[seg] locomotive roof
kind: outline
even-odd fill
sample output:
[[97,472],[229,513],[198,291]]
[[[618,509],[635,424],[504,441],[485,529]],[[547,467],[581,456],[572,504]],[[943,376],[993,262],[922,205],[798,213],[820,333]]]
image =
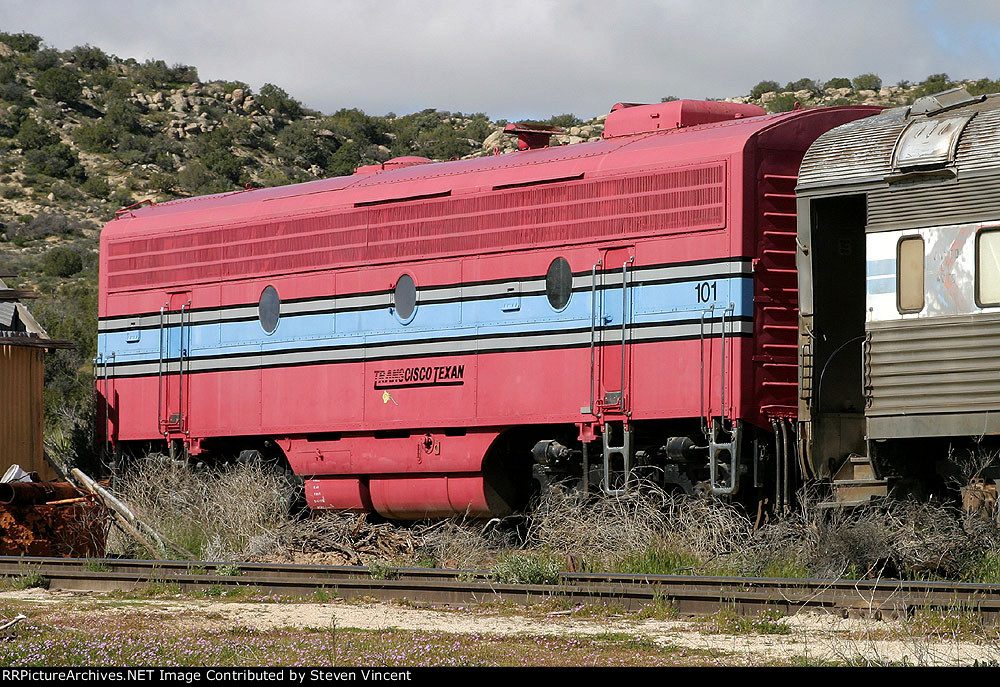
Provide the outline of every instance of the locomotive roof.
[[[994,94],[973,97],[962,88],[919,99],[911,106],[892,109],[875,116],[841,125],[821,135],[810,148],[801,165],[797,190],[801,194],[821,193],[830,189],[854,186],[860,189],[902,181],[908,176],[931,175],[943,170],[953,171],[952,178],[1000,167],[1000,95]],[[906,130],[915,130],[923,122],[932,126],[924,129],[924,138],[935,138],[934,124],[946,136],[948,126],[953,126],[954,141],[938,137],[942,153],[940,159],[924,159],[925,164],[908,165],[899,161]]]
[[411,199],[476,192],[503,186],[517,186],[642,169],[646,167],[662,167],[665,160],[675,164],[732,154],[741,151],[752,137],[782,122],[808,116],[821,110],[800,110],[791,112],[743,118],[688,127],[614,137],[594,142],[544,148],[456,161],[421,164],[374,173],[337,177],[287,186],[242,191],[167,202],[129,211],[106,225],[102,239],[158,233],[193,227],[241,223]]

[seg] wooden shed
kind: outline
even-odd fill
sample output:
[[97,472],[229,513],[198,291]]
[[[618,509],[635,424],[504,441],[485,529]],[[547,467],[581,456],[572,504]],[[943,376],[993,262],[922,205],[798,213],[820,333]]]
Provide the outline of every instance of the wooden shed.
[[56,475],[45,459],[43,442],[44,426],[43,401],[44,355],[47,349],[73,347],[71,342],[50,339],[20,300],[36,297],[32,291],[9,288],[0,278],[0,476],[14,463],[29,472],[37,472],[42,480],[54,479]]

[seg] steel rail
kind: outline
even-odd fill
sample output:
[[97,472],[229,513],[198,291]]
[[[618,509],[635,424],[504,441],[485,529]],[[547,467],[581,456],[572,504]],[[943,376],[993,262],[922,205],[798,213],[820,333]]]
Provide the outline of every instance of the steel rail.
[[818,609],[844,616],[905,617],[917,609],[964,609],[978,614],[987,622],[1000,622],[1000,585],[894,580],[824,580],[612,574],[600,573],[560,573],[558,585],[522,585],[497,583],[488,571],[414,568],[389,568],[376,575],[366,567],[252,563],[238,564],[238,576],[218,573],[231,563],[204,561],[155,561],[112,559],[95,560],[27,557],[0,557],[0,577],[17,577],[35,573],[48,579],[50,589],[73,591],[137,590],[150,583],[167,583],[189,592],[216,586],[227,588],[251,587],[263,594],[290,596],[314,596],[321,590],[343,598],[370,596],[383,599],[407,599],[439,604],[462,605],[497,600],[526,604],[553,596],[574,603],[614,602],[631,611],[652,603],[671,603],[680,614],[708,614],[726,606],[746,615],[773,608],[789,615],[803,609]]

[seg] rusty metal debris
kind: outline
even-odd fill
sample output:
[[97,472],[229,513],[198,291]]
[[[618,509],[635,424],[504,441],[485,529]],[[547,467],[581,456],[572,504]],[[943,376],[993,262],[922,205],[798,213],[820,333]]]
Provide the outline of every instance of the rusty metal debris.
[[106,509],[88,499],[80,501],[75,500],[71,504],[56,504],[0,505],[0,555],[99,557],[105,555],[107,526]]
[[19,465],[12,465],[0,480],[0,555],[80,556],[91,557],[104,555],[106,551],[107,522],[105,509],[69,482],[38,482],[38,473],[23,471]]

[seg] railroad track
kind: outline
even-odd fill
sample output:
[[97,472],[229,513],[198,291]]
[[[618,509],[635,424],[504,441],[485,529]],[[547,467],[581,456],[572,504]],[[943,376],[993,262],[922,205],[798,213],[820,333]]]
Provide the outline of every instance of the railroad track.
[[704,614],[727,606],[747,615],[774,608],[788,615],[804,609],[822,610],[844,616],[903,617],[918,609],[952,609],[959,607],[976,612],[987,622],[1000,623],[1000,585],[889,580],[818,580],[580,573],[561,573],[558,585],[521,585],[496,583],[488,571],[411,568],[389,568],[378,571],[378,579],[365,567],[276,564],[239,564],[238,574],[220,574],[237,570],[229,563],[108,559],[96,560],[26,557],[0,557],[0,577],[14,578],[37,573],[49,580],[49,589],[99,592],[140,589],[151,583],[168,583],[188,592],[211,587],[251,587],[267,595],[314,596],[321,590],[341,598],[367,596],[383,599],[405,599],[443,605],[463,605],[500,600],[526,604],[554,596],[577,604],[614,602],[631,611],[652,603],[670,603],[682,614]]

